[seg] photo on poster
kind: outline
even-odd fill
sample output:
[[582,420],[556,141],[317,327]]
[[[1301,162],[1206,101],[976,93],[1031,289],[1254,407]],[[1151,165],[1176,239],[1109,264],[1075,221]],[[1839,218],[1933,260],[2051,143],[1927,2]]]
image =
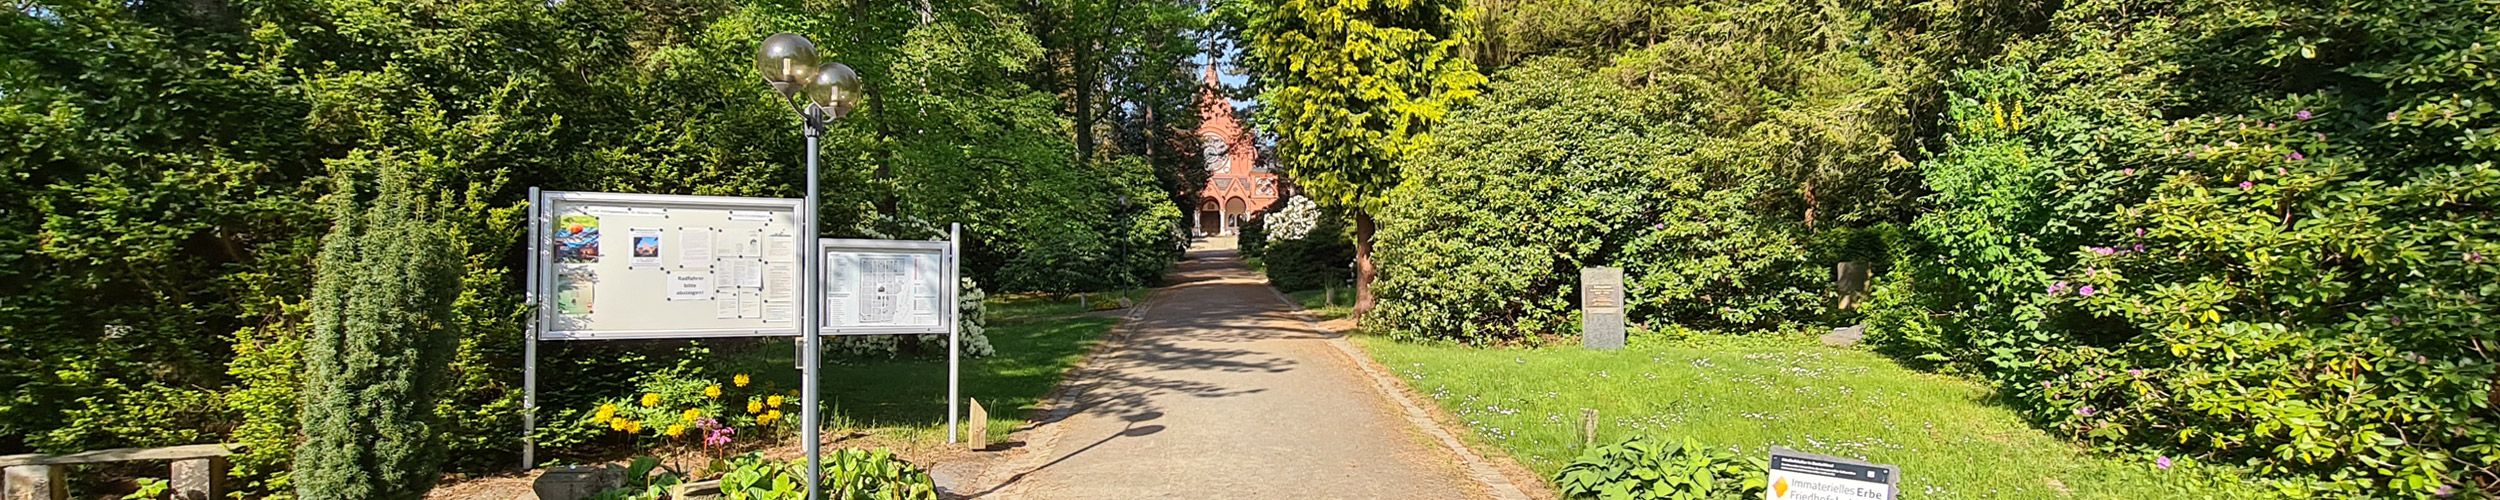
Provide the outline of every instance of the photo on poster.
[[596,216],[585,213],[564,214],[558,217],[554,228],[557,262],[569,264],[597,262],[600,256],[600,219]]
[[582,317],[592,314],[595,309],[595,293],[596,275],[590,270],[571,271],[561,272],[558,278],[555,309],[560,315]]
[[662,236],[663,230],[659,228],[633,228],[629,230],[631,246],[631,257],[628,265],[635,267],[651,267],[661,265]]

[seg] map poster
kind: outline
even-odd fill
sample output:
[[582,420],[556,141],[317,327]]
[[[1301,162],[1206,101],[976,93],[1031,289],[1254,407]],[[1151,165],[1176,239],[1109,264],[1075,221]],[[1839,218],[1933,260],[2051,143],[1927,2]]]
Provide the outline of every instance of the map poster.
[[593,263],[598,261],[600,254],[599,242],[600,238],[599,229],[600,221],[597,216],[584,213],[562,215],[558,218],[554,228],[557,262],[567,264]]
[[652,267],[661,265],[662,229],[658,228],[631,228],[629,232],[631,247],[631,253],[629,265],[636,267]]
[[859,260],[861,271],[857,298],[863,303],[858,313],[860,324],[890,324],[896,322],[903,306],[902,296],[912,275],[908,266],[908,257],[888,254],[866,256]]

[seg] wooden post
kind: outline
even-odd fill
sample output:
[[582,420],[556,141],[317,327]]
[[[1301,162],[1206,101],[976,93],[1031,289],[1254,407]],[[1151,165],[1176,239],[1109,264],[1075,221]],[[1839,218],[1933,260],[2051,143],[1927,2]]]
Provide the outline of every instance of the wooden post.
[[227,493],[226,476],[230,464],[224,456],[177,460],[172,463],[170,486],[175,500],[222,500]]
[[1583,448],[1593,447],[1597,444],[1598,410],[1585,407],[1582,411],[1582,420]]
[[965,442],[968,449],[979,450],[986,448],[989,444],[986,434],[988,426],[986,409],[975,400],[967,398],[970,414],[965,424],[968,438]]
[[1334,289],[1332,284],[1328,286],[1324,286],[1324,303],[1325,307],[1334,307]]
[[4,471],[0,471],[0,481],[5,483],[5,500],[68,500],[64,470],[60,465],[20,465],[8,467]]

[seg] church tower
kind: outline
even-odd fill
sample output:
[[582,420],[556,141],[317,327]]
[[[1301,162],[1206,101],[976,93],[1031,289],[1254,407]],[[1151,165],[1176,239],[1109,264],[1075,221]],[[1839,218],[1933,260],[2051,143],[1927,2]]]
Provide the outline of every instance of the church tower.
[[1237,235],[1241,221],[1258,213],[1276,201],[1283,190],[1278,176],[1260,161],[1256,139],[1238,118],[1232,105],[1218,90],[1222,88],[1215,65],[1211,64],[1203,70],[1203,83],[1197,106],[1202,119],[1198,130],[1209,179],[1199,193],[1199,206],[1193,215],[1200,235]]

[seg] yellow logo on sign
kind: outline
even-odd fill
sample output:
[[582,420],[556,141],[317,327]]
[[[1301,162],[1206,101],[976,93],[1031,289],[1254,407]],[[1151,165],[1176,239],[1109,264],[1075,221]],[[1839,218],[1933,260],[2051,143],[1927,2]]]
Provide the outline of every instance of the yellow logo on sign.
[[1778,480],[1773,486],[1773,490],[1776,496],[1784,498],[1789,488],[1788,481],[1783,477]]

